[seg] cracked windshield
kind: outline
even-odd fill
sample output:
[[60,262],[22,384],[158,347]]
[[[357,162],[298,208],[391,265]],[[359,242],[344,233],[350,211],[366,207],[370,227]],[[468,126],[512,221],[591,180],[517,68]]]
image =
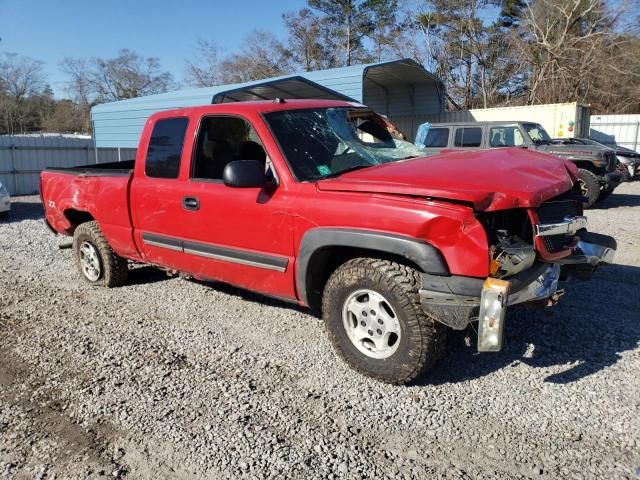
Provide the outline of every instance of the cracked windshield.
[[265,116],[290,166],[299,181],[316,180],[338,176],[346,172],[381,164],[425,155],[424,151],[404,139],[402,135],[389,121],[367,109],[327,108],[271,112]]

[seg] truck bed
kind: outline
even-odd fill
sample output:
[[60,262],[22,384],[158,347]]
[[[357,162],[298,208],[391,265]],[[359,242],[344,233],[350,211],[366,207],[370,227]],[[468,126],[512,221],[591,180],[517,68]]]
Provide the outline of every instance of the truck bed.
[[120,255],[129,258],[136,258],[138,254],[132,235],[132,225],[129,207],[129,188],[133,171],[133,161],[86,165],[69,168],[48,168],[41,173],[41,195],[45,212],[46,221],[53,230],[64,235],[73,235],[75,227],[81,221],[95,220],[115,251]]
[[94,176],[129,176],[133,171],[135,160],[128,160],[126,161],[114,162],[98,164],[93,164],[70,167],[47,167],[44,171],[61,173],[73,175]]

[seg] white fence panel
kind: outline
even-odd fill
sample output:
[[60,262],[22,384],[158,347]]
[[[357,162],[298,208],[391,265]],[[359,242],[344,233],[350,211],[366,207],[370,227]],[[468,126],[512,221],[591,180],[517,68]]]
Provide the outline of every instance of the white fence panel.
[[92,139],[86,137],[82,138],[63,136],[43,135],[39,136],[29,135],[18,135],[14,136],[0,136],[0,180],[6,187],[12,195],[22,195],[38,193],[39,184],[39,174],[45,167],[68,167],[98,163],[116,162],[122,160],[129,160],[135,157],[135,149],[103,149],[95,150]]
[[629,148],[638,151],[640,148],[640,114],[628,114],[624,115],[592,115],[591,120],[590,138],[605,144],[615,144]]

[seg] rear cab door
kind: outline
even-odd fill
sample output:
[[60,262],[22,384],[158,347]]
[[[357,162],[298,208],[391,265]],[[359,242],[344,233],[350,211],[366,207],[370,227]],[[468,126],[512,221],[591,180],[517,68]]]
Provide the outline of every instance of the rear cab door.
[[189,158],[194,129],[188,115],[167,115],[161,114],[152,117],[148,120],[138,149],[130,196],[135,239],[145,259],[149,263],[173,269],[182,270],[187,266],[184,260],[181,239],[184,233],[178,220],[181,214],[184,191],[184,180],[181,176],[182,167]]

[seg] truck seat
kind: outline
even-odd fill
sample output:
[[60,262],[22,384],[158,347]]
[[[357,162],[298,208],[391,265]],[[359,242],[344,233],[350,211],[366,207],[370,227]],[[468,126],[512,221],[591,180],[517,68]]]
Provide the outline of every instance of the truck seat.
[[501,132],[497,131],[493,133],[491,140],[491,146],[494,147],[506,146],[506,143],[504,139],[504,134]]
[[221,179],[223,170],[228,163],[234,160],[233,148],[225,139],[214,139],[203,142],[202,155],[196,163],[195,178]]
[[266,155],[265,151],[261,145],[254,141],[244,141],[239,145],[238,152],[236,158],[240,160],[256,160],[260,161],[264,165],[266,165]]

